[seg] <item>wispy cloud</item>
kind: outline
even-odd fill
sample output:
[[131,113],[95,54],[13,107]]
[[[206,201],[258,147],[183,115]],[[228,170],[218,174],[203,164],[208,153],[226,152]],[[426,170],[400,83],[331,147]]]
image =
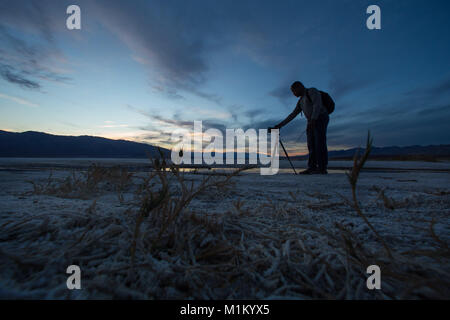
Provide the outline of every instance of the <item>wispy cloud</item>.
[[285,106],[289,106],[287,105],[292,104],[292,101],[293,95],[290,89],[290,87],[291,83],[283,83],[283,84],[272,90],[268,93],[270,97],[271,96],[276,98]]
[[[173,2],[162,0],[156,0],[151,2],[136,0],[131,7],[120,0],[94,1],[91,6],[98,21],[129,48],[131,58],[142,66],[150,75],[151,86],[166,97],[174,99],[183,99],[189,93],[220,105],[224,102],[220,92],[209,92],[205,85],[215,73],[213,61],[215,56],[227,50],[240,57],[244,57],[266,67],[286,68],[291,65],[297,54],[292,50],[284,50],[286,46],[298,43],[298,37],[308,31],[313,34],[312,29],[317,23],[308,12],[298,11],[298,1],[285,1],[281,7],[269,1],[258,2],[250,1],[242,2],[237,6],[235,2],[223,1],[218,2],[204,1],[197,1],[193,4],[188,2]],[[308,27],[299,26],[297,21],[309,22]],[[285,32],[295,26],[295,33]],[[266,23],[277,20],[276,24]],[[333,5],[334,1],[325,1]]]
[[1,93],[0,94],[0,98],[6,99],[14,102],[28,107],[31,107],[35,108],[40,106],[25,99],[9,95]]
[[67,61],[56,44],[54,35],[57,30],[65,30],[60,25],[60,13],[59,9],[64,7],[62,2],[55,5],[54,1],[12,1],[4,0],[0,5],[0,41],[2,45],[0,49],[0,77],[6,81],[26,89],[41,90],[44,81],[65,82],[71,80],[67,75],[67,68],[62,67]]
[[129,127],[129,125],[123,124],[108,124],[99,126],[101,128],[124,128]]
[[36,81],[31,80],[29,79],[25,76],[23,71],[21,72],[17,72],[13,66],[9,65],[0,65],[0,76],[7,81],[11,83],[16,84],[22,87],[22,88],[33,89],[40,89],[41,85]]
[[450,76],[447,76],[440,79],[440,80],[430,84],[424,85],[426,86],[417,87],[412,90],[405,92],[404,96],[409,98],[414,97],[414,99],[434,100],[444,97],[448,97],[450,94]]

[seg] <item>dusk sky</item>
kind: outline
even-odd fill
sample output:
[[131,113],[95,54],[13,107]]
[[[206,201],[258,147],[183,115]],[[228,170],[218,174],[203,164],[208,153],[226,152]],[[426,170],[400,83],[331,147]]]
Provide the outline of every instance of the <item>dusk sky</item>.
[[[314,87],[329,92],[336,102],[336,111],[329,117],[328,142],[330,150],[363,145],[369,129],[373,135],[376,146],[450,144],[450,1],[381,0],[257,1],[166,1],[50,1],[0,0],[0,129],[19,132],[32,130],[65,135],[89,135],[146,142],[166,147],[170,146],[170,134],[175,128],[191,126],[194,120],[203,120],[206,128],[266,128],[280,122],[294,109],[297,100],[288,89],[293,81],[300,80],[308,87]],[[280,132],[293,154],[306,152],[305,119],[299,117]],[[382,30],[368,30],[366,26],[366,7],[376,3],[381,9]],[[66,29],[66,8],[72,4],[80,5],[82,30]]]

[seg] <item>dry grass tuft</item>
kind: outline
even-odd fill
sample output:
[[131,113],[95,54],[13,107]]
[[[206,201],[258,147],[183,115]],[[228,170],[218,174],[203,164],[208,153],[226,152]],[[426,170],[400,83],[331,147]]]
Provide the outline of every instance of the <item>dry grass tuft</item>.
[[131,185],[133,174],[126,169],[118,166],[109,168],[92,164],[85,173],[77,174],[74,172],[62,180],[53,179],[53,174],[52,172],[44,183],[37,183],[33,181],[29,181],[33,187],[31,194],[38,195],[48,195],[65,198],[89,199],[98,194],[105,191],[116,191],[120,200],[123,201],[122,192]]

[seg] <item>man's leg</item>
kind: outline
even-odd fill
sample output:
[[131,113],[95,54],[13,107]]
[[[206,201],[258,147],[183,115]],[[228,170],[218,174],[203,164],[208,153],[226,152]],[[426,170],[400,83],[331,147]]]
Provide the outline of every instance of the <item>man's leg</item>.
[[317,158],[315,144],[314,131],[308,124],[307,129],[307,144],[309,153],[308,162],[308,169],[315,170],[317,167]]
[[314,139],[314,133],[308,124],[306,131],[307,135],[307,144],[309,153],[308,158],[308,168],[300,173],[301,174],[311,174],[317,172],[316,151]]
[[321,115],[317,121],[316,126],[314,132],[315,140],[314,138],[316,153],[318,168],[321,173],[326,173],[328,161],[327,139],[326,138],[327,128],[329,120],[329,115]]
[[326,122],[324,132],[324,142],[323,147],[324,145],[325,159],[325,168],[327,168],[328,164],[328,156],[327,139],[327,129],[329,122],[329,116],[327,113],[326,118]]

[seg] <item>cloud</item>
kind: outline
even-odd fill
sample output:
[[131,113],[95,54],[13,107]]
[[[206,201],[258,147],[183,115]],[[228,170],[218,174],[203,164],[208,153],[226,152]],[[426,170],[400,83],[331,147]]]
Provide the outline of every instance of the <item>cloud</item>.
[[[220,94],[205,89],[207,83],[214,75],[214,68],[217,64],[215,57],[226,52],[233,56],[244,57],[263,67],[287,68],[298,58],[297,50],[285,49],[299,44],[299,37],[308,32],[313,35],[317,22],[307,11],[297,10],[299,5],[297,1],[285,1],[281,6],[271,2],[246,1],[238,4],[227,1],[214,1],[176,2],[157,0],[151,2],[139,0],[133,1],[132,6],[120,0],[87,2],[97,20],[129,48],[132,59],[142,65],[149,74],[153,87],[167,97],[174,99],[182,99],[189,93],[220,105],[224,102]],[[277,23],[267,23],[274,20]],[[326,3],[333,4],[333,0]],[[295,32],[287,32],[295,29]]]
[[442,81],[442,82],[431,88],[429,88],[429,92],[432,94],[446,94],[450,93],[450,78],[447,78]]
[[353,77],[343,74],[340,75],[334,74],[333,75],[329,85],[332,94],[334,99],[339,99],[351,93],[354,93],[359,90],[366,88],[370,85],[374,83],[373,79],[369,76],[364,76],[364,75]]
[[447,97],[450,93],[450,76],[445,76],[447,77],[442,78],[438,81],[434,83],[415,88],[414,90],[409,90],[403,95],[410,98],[413,97],[416,99],[423,99],[424,101],[432,99],[434,101],[441,97]]
[[132,6],[120,1],[97,1],[91,5],[99,21],[131,50],[131,55],[133,59],[147,68],[153,82],[152,87],[170,98],[179,99],[184,96],[179,91],[185,91],[215,102],[221,100],[215,94],[205,92],[199,88],[206,82],[206,72],[209,70],[206,59],[209,48],[207,35],[213,31],[208,28],[196,28],[194,24],[199,23],[203,25],[207,19],[200,19],[201,15],[197,13],[195,7],[188,3],[172,3],[165,1],[156,1],[150,5],[147,1],[134,1]]
[[0,65],[0,74],[2,78],[11,83],[16,84],[24,88],[31,89],[40,89],[41,85],[35,81],[27,79],[24,75],[19,73],[15,73],[10,70],[14,69],[10,66],[6,65]]
[[[290,43],[299,35],[303,34],[306,29],[297,25],[298,18],[307,21],[311,19],[307,13],[294,11],[298,6],[297,1],[289,1],[280,6],[269,3],[259,3],[251,1],[239,4],[238,11],[235,3],[224,2],[198,1],[194,3],[156,0],[151,2],[140,0],[133,1],[132,5],[121,0],[98,1],[87,1],[80,0],[79,4],[82,9],[82,15],[86,12],[114,35],[129,48],[131,58],[142,65],[148,73],[151,80],[151,87],[170,99],[184,99],[187,92],[219,105],[223,104],[223,99],[218,93],[205,90],[205,84],[214,75],[210,65],[215,53],[242,48],[238,55],[244,55],[253,60],[265,61],[265,66],[285,64],[287,60],[285,54],[281,55],[283,46]],[[45,71],[40,59],[30,57],[28,52],[35,56],[44,49],[59,54],[54,44],[55,34],[61,30],[62,13],[70,2],[66,1],[55,2],[46,0],[38,1],[25,0],[21,1],[4,0],[0,5],[0,21],[9,28],[36,35],[44,41],[45,48],[33,48],[24,46],[17,41],[11,45],[11,51],[18,51],[19,47],[26,49],[19,53],[29,67],[24,70],[20,64],[9,61],[3,64],[9,68],[4,73],[3,78],[25,87],[37,89],[42,85],[38,80],[70,80],[65,78],[58,78],[57,74]],[[296,25],[295,35],[284,31]],[[280,22],[273,26],[266,22],[276,18]],[[39,62],[39,68],[30,65],[31,60]],[[85,25],[92,28],[94,22],[88,21]],[[16,40],[8,33],[9,40]],[[44,53],[45,58],[51,56]]]
[[98,127],[103,128],[122,128],[129,127],[129,125],[124,125],[126,124],[118,125],[111,124],[107,125],[102,125]]
[[269,95],[278,99],[284,106],[287,106],[292,103],[290,103],[293,97],[293,95],[290,89],[291,84],[283,83],[283,84],[269,92]]
[[143,131],[143,134],[135,138],[150,143],[163,145],[166,147],[174,143],[171,138],[175,129],[184,129],[193,132],[194,126],[194,120],[202,120],[202,130],[205,131],[209,129],[216,129],[225,134],[227,128],[238,128],[234,125],[230,124],[230,118],[234,117],[226,112],[215,112],[211,110],[206,110],[199,108],[193,108],[189,110],[195,112],[193,114],[207,116],[209,117],[205,119],[194,118],[191,120],[186,120],[193,116],[191,114],[190,117],[179,112],[170,117],[165,117],[153,111],[151,112],[145,111],[127,104],[127,108],[144,116],[150,120],[150,124],[136,127],[139,130]]
[[185,98],[184,96],[178,93],[176,89],[170,88],[160,85],[154,85],[151,87],[155,90],[154,91],[158,92],[163,95],[170,99],[175,100],[184,100]]
[[337,102],[336,111],[330,118],[328,133],[328,142],[332,145],[347,145],[352,146],[364,144],[366,134],[369,129],[375,138],[375,144],[379,146],[450,143],[448,138],[450,131],[443,123],[450,121],[450,115],[449,108],[450,78],[446,77],[434,83],[416,88],[412,90],[407,90],[392,97],[381,95],[369,101],[362,101],[357,98],[357,92],[384,82],[381,76],[370,77],[361,71],[355,71],[350,68],[346,71],[346,64],[342,63],[339,67],[332,67],[332,77],[330,83],[332,96]]
[[[190,127],[193,125],[193,121],[185,121],[168,118],[166,118],[155,113],[151,113],[140,109],[130,105],[126,105],[126,107],[130,110],[138,113],[144,116],[153,122],[150,126],[151,130],[155,129],[153,127],[155,124],[159,126],[166,126],[180,128],[186,127]],[[149,127],[140,127],[141,130],[148,130]]]
[[29,101],[25,99],[13,96],[0,93],[0,98],[8,99],[9,100],[25,106],[32,107],[38,107],[38,105]]
[[450,105],[442,105],[440,106],[427,108],[422,110],[420,110],[417,112],[419,116],[427,117],[437,115],[441,116],[450,114]]
[[408,101],[408,103],[397,101],[389,104],[380,109],[373,108],[357,114],[351,115],[346,119],[334,122],[332,116],[330,122],[328,138],[329,143],[333,144],[362,145],[368,130],[373,134],[375,141],[375,145],[380,146],[405,145],[418,144],[449,144],[449,130],[446,119],[450,120],[450,104],[436,105],[425,108],[418,103],[413,101]]
[[346,96],[367,88],[378,83],[382,80],[382,76],[369,70],[355,68],[351,61],[340,60],[336,57],[331,58],[330,71],[330,78],[329,85],[330,93],[335,100],[340,100]]
[[66,11],[58,11],[62,3],[57,5],[53,2],[45,1],[13,1],[3,0],[0,4],[0,42],[2,46],[0,50],[0,76],[6,81],[26,89],[39,90],[43,87],[43,81],[67,82],[71,79],[65,75],[65,68],[58,67],[66,62],[66,60],[56,45],[54,39],[55,30],[64,30],[60,26],[60,12]]

